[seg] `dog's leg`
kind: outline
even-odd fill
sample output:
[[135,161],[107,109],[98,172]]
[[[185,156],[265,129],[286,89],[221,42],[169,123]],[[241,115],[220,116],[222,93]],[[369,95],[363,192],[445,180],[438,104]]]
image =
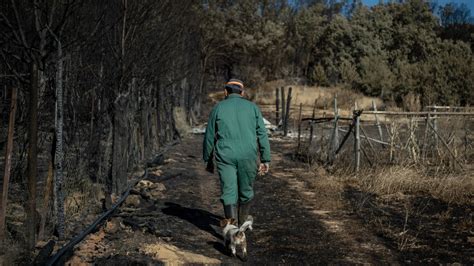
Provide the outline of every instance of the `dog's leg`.
[[227,238],[225,238],[224,241],[224,245],[226,249],[230,248],[230,244],[232,242]]
[[234,257],[236,257],[236,245],[233,243],[231,243],[230,246],[233,258]]
[[245,239],[242,244],[242,251],[243,255],[242,258],[243,261],[247,261],[247,244]]

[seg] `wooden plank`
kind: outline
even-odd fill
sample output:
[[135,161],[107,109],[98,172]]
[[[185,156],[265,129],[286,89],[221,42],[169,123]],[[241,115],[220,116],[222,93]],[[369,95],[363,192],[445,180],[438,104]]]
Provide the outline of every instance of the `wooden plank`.
[[[364,114],[370,114],[391,115],[405,115],[410,116],[408,115],[421,116],[426,116],[430,114],[432,114],[432,112],[425,111],[421,112],[404,112],[384,111],[364,111]],[[436,112],[437,117],[438,116],[474,116],[474,112]]]
[[[328,122],[333,120],[336,118],[333,116],[328,116],[330,117],[324,115],[324,117],[314,118],[302,118],[302,121],[310,121],[310,123],[315,123]],[[353,119],[353,118],[337,116],[338,120],[348,121],[352,121]],[[365,122],[363,121],[361,120],[361,122]]]

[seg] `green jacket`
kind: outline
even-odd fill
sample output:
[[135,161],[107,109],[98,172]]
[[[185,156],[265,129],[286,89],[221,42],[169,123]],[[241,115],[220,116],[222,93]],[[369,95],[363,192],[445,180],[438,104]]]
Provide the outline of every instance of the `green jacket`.
[[259,150],[261,162],[264,163],[270,162],[270,147],[268,138],[261,112],[257,105],[243,98],[237,94],[230,94],[227,98],[216,105],[211,112],[208,122],[203,145],[203,158],[206,162],[210,160],[215,147],[216,156],[216,160],[222,162],[226,162],[243,159],[257,159],[257,150]]

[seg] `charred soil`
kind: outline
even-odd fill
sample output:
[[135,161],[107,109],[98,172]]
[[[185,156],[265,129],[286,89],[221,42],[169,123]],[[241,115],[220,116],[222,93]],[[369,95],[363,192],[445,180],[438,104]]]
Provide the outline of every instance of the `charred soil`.
[[[344,180],[334,177],[321,169],[311,170],[307,164],[293,161],[287,155],[294,147],[290,141],[274,138],[272,142],[272,161],[270,173],[256,179],[253,213],[255,219],[254,230],[248,233],[249,264],[357,264],[361,263],[382,264],[394,264],[414,262],[469,262],[468,248],[457,248],[444,245],[433,244],[429,253],[410,253],[409,257],[396,244],[396,240],[388,238],[371,223],[364,219],[368,209],[354,207],[361,193],[356,191]],[[205,172],[205,166],[200,157],[202,136],[191,136],[175,147],[168,153],[165,164],[150,174],[148,179],[135,188],[130,198],[104,226],[77,246],[69,264],[92,263],[99,265],[121,265],[176,264],[239,264],[243,262],[236,258],[232,258],[224,248],[218,225],[223,213],[219,197],[220,191],[218,175]],[[441,254],[452,255],[452,260],[440,259]],[[451,251],[437,254],[439,248]],[[434,241],[426,238],[425,246]],[[468,239],[463,234],[460,239]],[[460,240],[465,245],[467,240]],[[424,223],[430,220],[419,220]]]

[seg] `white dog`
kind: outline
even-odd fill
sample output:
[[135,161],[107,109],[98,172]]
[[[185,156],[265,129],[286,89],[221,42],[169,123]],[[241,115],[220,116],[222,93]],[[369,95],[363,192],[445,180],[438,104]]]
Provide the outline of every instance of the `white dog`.
[[221,226],[223,229],[223,234],[226,247],[229,246],[231,250],[233,256],[236,256],[236,247],[241,246],[242,251],[243,255],[242,259],[246,261],[247,255],[247,247],[246,238],[245,234],[246,230],[253,230],[253,217],[249,215],[247,219],[240,227],[240,228],[235,225],[235,218],[221,220]]

